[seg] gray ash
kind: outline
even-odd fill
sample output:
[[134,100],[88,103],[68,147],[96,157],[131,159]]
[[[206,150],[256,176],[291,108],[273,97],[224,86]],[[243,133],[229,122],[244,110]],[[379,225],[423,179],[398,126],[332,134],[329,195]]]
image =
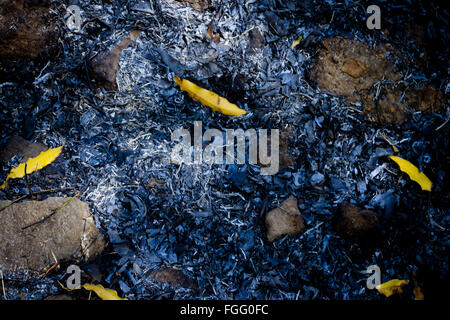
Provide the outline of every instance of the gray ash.
[[[294,1],[214,1],[202,12],[167,1],[80,1],[84,26],[81,32],[70,32],[62,23],[58,54],[26,63],[0,61],[0,144],[4,145],[11,136],[16,135],[53,147],[65,144],[63,155],[51,165],[29,177],[32,185],[39,189],[71,187],[84,192],[80,199],[88,202],[98,225],[110,244],[104,255],[93,262],[81,266],[87,277],[99,277],[104,284],[130,299],[384,299],[382,295],[366,288],[367,266],[376,264],[382,269],[383,282],[394,278],[411,280],[414,273],[426,296],[432,296],[435,285],[448,276],[448,174],[449,124],[436,131],[449,117],[448,103],[444,103],[440,113],[424,114],[416,112],[401,125],[372,123],[364,114],[360,103],[351,103],[318,88],[308,77],[322,39],[342,35],[373,45],[388,42],[411,61],[410,65],[397,65],[403,74],[411,74],[405,85],[434,83],[443,91],[448,84],[448,35],[448,13],[432,1],[411,5],[408,1],[380,2],[388,33],[365,28],[367,1],[312,1],[307,5]],[[179,128],[191,129],[195,120],[210,128],[290,128],[288,153],[294,162],[274,176],[260,176],[260,167],[253,165],[175,165],[168,160],[172,149],[171,132]],[[336,232],[335,221],[340,206],[345,200],[376,211],[380,217],[378,233],[368,240],[360,242],[346,239]],[[98,88],[89,73],[89,59],[115,44],[136,29],[143,30],[133,45],[122,51],[116,80],[117,90]],[[268,243],[263,216],[290,196],[296,196],[305,225],[305,232]],[[194,101],[179,89],[173,81],[175,73],[216,92],[250,112],[245,117],[229,117],[216,113]],[[65,276],[61,268],[43,279],[9,274],[5,280],[8,298],[38,299],[63,291],[56,282]],[[401,156],[414,162],[434,183],[432,193],[425,193],[385,157],[391,150],[382,133],[399,147]],[[153,271],[168,267],[179,269],[197,286],[184,288],[157,282],[149,276]],[[408,42],[404,26],[412,20],[427,27],[425,58],[418,47]],[[0,199],[15,199],[29,192],[23,180],[10,180],[7,189],[0,191]],[[258,30],[263,36],[264,44],[249,51],[251,30]],[[220,37],[219,44],[204,38],[211,22]],[[295,51],[289,46],[300,34],[304,39]],[[57,3],[54,10],[63,18],[66,5]],[[3,163],[1,178],[5,178],[12,163]],[[409,292],[402,298],[411,299],[413,293]]]

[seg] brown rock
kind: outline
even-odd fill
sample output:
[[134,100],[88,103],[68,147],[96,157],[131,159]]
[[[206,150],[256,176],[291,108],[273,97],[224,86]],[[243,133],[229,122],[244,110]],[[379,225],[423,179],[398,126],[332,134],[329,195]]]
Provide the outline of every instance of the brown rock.
[[48,52],[56,46],[58,33],[56,26],[56,17],[51,11],[50,0],[0,0],[0,58],[8,58],[15,59],[19,58],[30,59],[34,59],[42,53]]
[[104,87],[109,90],[116,90],[117,88],[116,77],[119,66],[119,62],[121,53],[124,49],[134,44],[134,42],[140,34],[140,31],[132,31],[129,36],[124,39],[111,49],[99,54],[90,61],[89,66],[90,72],[92,77],[97,81],[97,85]]
[[[69,198],[52,197],[42,201],[27,201],[15,203],[1,211],[0,219],[0,268],[7,272],[18,272],[25,271],[40,272],[55,263],[53,253],[59,261],[65,260],[80,259],[85,261],[90,260],[102,251],[104,247],[104,241],[88,208],[88,204],[76,198],[46,220],[31,227],[25,229],[21,229],[47,217],[64,204]],[[0,200],[0,209],[8,203]]]
[[416,89],[415,93],[417,97],[415,103],[417,103],[419,110],[425,112],[439,112],[441,105],[442,93],[438,92],[435,88],[431,87],[424,88]]
[[26,140],[19,136],[12,136],[8,141],[4,149],[0,151],[0,158],[5,161],[9,161],[13,156],[21,154],[23,157],[20,162],[25,162],[29,158],[33,158],[37,156],[42,152],[48,149],[46,146],[36,143],[32,143]]
[[338,233],[345,237],[353,239],[362,237],[367,235],[374,231],[377,225],[378,219],[377,215],[375,212],[368,210],[363,210],[356,206],[350,203],[344,202],[341,206],[339,219],[337,223],[337,229]]
[[[393,72],[394,64],[386,58],[386,54],[393,49],[388,45],[381,46],[373,49],[358,41],[339,37],[334,37],[323,41],[324,48],[319,50],[317,60],[311,71],[310,79],[316,81],[321,89],[327,90],[336,95],[342,95],[350,102],[361,100],[364,106],[364,112],[374,121],[399,124],[403,122],[407,114],[408,109],[419,110],[425,112],[437,112],[440,108],[442,96],[433,87],[421,88],[414,88],[406,90],[400,86],[394,84],[401,79],[401,75]],[[391,85],[385,84],[386,94],[380,95],[374,102],[374,94],[369,92],[373,85],[383,79],[390,80]]]
[[384,97],[374,101],[373,99],[374,95],[373,93],[367,95],[362,98],[363,103],[364,107],[364,112],[374,121],[385,123],[402,123],[407,115],[406,110],[408,106],[406,103],[401,101],[401,91],[394,91],[392,92],[387,92]]
[[364,112],[370,116],[374,121],[386,123],[395,123],[399,124],[403,122],[407,115],[407,110],[412,109],[419,110],[423,112],[436,112],[440,111],[442,94],[440,94],[432,87],[427,87],[407,90],[404,96],[402,90],[396,89],[386,92],[385,96],[375,101],[373,100],[374,94],[372,93],[362,98],[364,105]]
[[197,287],[189,277],[185,275],[182,271],[172,268],[163,268],[165,269],[156,270],[150,273],[149,278],[157,281],[158,282],[163,283],[167,282],[171,284],[175,287],[181,286],[185,288],[191,288],[195,289]]
[[249,32],[249,44],[247,50],[248,54],[254,54],[256,51],[258,49],[263,45],[264,41],[264,39],[258,29],[251,29]]
[[265,221],[266,226],[267,230],[267,236],[269,241],[272,241],[278,237],[287,234],[291,235],[299,233],[303,231],[304,227],[303,220],[297,205],[297,198],[291,197],[281,203],[279,207],[272,210],[267,214]]
[[364,64],[364,63],[357,59],[351,59],[343,63],[341,70],[341,71],[346,73],[354,78],[359,78],[363,76],[367,73],[368,67],[368,66]]
[[327,90],[336,95],[342,95],[346,97],[351,101],[356,101],[360,99],[360,93],[371,88],[372,85],[383,78],[391,80],[395,80],[400,78],[400,76],[392,72],[393,64],[388,61],[384,56],[388,49],[385,47],[380,47],[373,49],[358,41],[337,37],[323,40],[324,48],[319,50],[317,61],[313,67],[311,73],[311,79],[317,82],[318,86],[322,89]]
[[166,0],[170,2],[175,2],[181,5],[186,6],[192,7],[194,9],[198,11],[202,11],[205,9],[209,8],[210,4],[210,0]]

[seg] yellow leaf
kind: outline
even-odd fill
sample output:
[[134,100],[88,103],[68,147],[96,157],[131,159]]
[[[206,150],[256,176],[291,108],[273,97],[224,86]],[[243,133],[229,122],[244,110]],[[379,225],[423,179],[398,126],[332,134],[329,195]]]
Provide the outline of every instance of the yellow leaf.
[[416,301],[417,300],[424,300],[424,294],[423,294],[421,289],[417,284],[416,282],[414,286],[413,293]]
[[25,176],[25,165],[26,167],[26,174],[30,174],[43,168],[54,161],[60,154],[63,147],[64,146],[60,146],[60,147],[49,149],[40,153],[37,157],[33,158],[29,158],[26,163],[22,163],[17,167],[11,170],[3,184],[0,187],[1,190],[6,186],[7,180],[15,178],[21,178]]
[[378,291],[379,292],[383,294],[387,297],[389,297],[394,294],[397,293],[401,293],[403,292],[402,288],[403,286],[408,284],[410,280],[405,280],[393,279],[382,284],[378,285],[375,287]]
[[200,87],[193,83],[185,79],[181,79],[177,76],[175,76],[174,80],[180,87],[180,89],[188,93],[190,97],[215,111],[221,112],[222,114],[229,115],[239,116],[247,113],[247,111],[241,109],[236,105],[229,102],[226,98],[222,97],[217,94],[213,92]]
[[301,39],[302,41],[303,36],[299,36],[297,40],[296,38],[296,40],[292,42],[291,47],[291,49],[294,49],[299,43],[300,45]]
[[93,291],[103,300],[129,300],[125,298],[120,298],[115,290],[111,289],[107,289],[102,286],[101,284],[95,285],[87,284],[87,283],[82,285],[83,288],[89,291]]
[[418,168],[408,161],[399,157],[395,156],[389,156],[389,158],[396,162],[399,166],[401,171],[405,172],[410,178],[412,180],[416,182],[421,186],[422,190],[429,191],[431,191],[432,183],[426,175],[418,170]]
[[64,286],[61,282],[57,281],[60,286],[65,290],[70,292],[71,291],[80,289],[80,287],[72,289],[69,289]]

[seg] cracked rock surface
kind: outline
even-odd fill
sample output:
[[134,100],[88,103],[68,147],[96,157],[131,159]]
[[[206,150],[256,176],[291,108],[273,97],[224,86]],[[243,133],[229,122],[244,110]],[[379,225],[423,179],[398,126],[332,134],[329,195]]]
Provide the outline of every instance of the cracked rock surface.
[[[27,201],[12,204],[1,211],[0,218],[0,240],[2,244],[0,248],[0,264],[6,273],[13,272],[40,272],[56,263],[55,258],[59,261],[72,261],[78,259],[85,261],[95,258],[104,248],[104,240],[96,226],[87,203],[75,198],[66,206],[44,221],[28,228],[26,227],[44,219],[66,202],[69,198],[50,197],[42,201]],[[0,201],[0,209],[10,204],[7,201]]]

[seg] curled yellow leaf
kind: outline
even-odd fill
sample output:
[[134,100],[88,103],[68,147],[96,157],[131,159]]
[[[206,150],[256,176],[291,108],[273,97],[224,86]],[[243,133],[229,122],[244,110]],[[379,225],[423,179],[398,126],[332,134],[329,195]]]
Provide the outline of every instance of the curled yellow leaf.
[[416,300],[424,300],[424,295],[421,289],[417,284],[418,283],[414,283],[414,287],[413,292],[415,299]]
[[63,147],[64,146],[60,146],[60,147],[49,149],[40,153],[37,157],[29,158],[26,163],[22,163],[17,167],[11,170],[6,179],[0,187],[1,190],[6,186],[7,180],[15,178],[21,178],[25,176],[25,166],[26,168],[26,174],[30,174],[43,168],[54,161],[60,154]]
[[175,76],[174,80],[180,87],[180,89],[188,93],[191,98],[201,103],[205,106],[210,107],[213,111],[217,111],[223,114],[233,116],[239,116],[247,113],[247,111],[241,109],[236,105],[229,102],[226,98],[222,97],[215,93],[206,89],[200,87],[186,79],[181,79],[177,76]]
[[423,173],[418,170],[418,168],[408,161],[399,157],[390,155],[389,158],[396,162],[399,166],[401,171],[405,172],[409,177],[412,180],[416,182],[421,186],[422,190],[429,191],[431,191],[432,183],[428,177]]
[[402,287],[408,284],[410,280],[405,280],[393,279],[382,284],[378,285],[375,287],[380,293],[386,295],[384,296],[389,297],[394,294],[399,293],[399,294],[403,292],[403,291]]
[[115,290],[111,289],[104,288],[101,284],[94,285],[88,284],[87,283],[82,285],[83,288],[89,291],[94,291],[97,295],[99,297],[103,300],[129,300],[125,298],[120,298]]
[[291,49],[294,49],[299,43],[300,45],[300,43],[303,38],[303,36],[299,36],[296,40],[292,42],[291,47]]

